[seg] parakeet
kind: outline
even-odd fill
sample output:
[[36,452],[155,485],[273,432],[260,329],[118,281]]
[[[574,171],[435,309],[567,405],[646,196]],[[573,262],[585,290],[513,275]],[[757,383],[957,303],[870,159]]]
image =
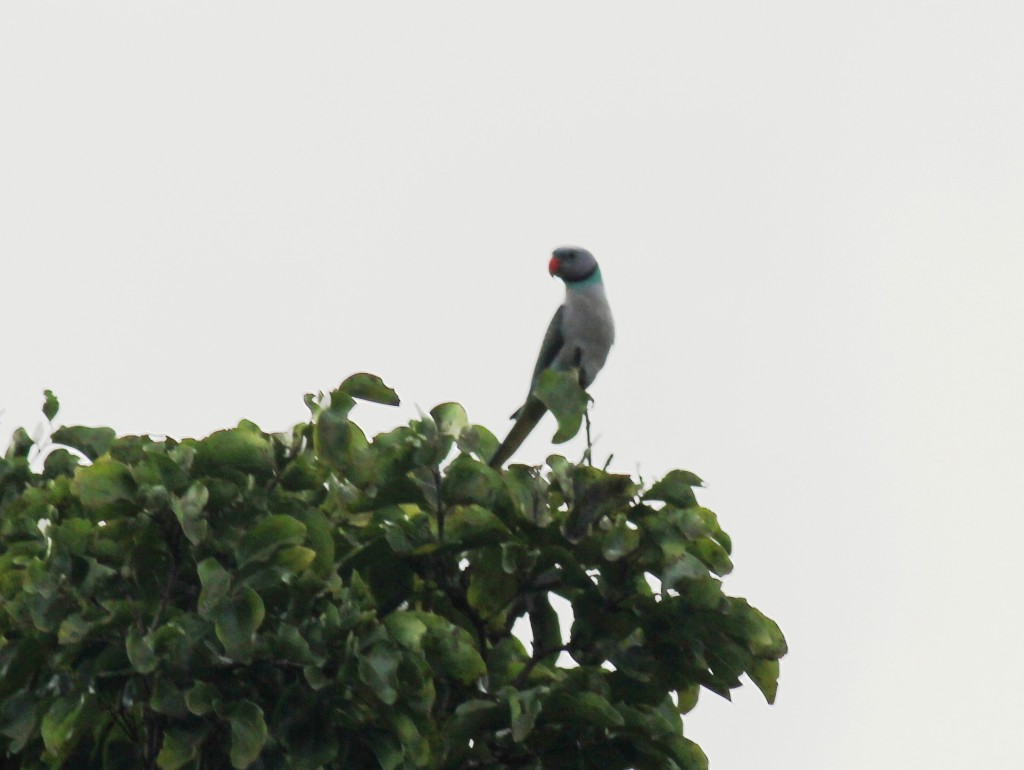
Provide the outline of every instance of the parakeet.
[[604,365],[614,340],[614,324],[597,261],[589,251],[575,246],[555,249],[549,262],[549,273],[560,278],[566,286],[565,301],[556,311],[546,332],[531,379],[530,392],[524,405],[511,416],[516,422],[489,462],[491,467],[498,468],[511,457],[548,409],[532,393],[542,372],[549,368],[560,370],[578,369],[580,386],[587,389]]

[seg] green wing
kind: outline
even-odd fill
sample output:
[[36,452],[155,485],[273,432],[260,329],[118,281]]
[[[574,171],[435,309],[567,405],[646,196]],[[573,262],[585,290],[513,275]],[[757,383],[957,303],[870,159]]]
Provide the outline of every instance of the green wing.
[[564,313],[565,306],[563,305],[557,309],[552,318],[543,340],[531,379],[531,392],[535,388],[542,371],[550,366],[564,344],[564,340],[562,320]]
[[564,340],[562,320],[564,313],[564,304],[556,310],[546,331],[531,379],[530,391],[526,403],[511,416],[516,422],[490,461],[490,467],[500,468],[513,454],[540,420],[548,408],[531,393],[536,386],[541,373],[551,365],[564,345]]
[[[550,366],[558,354],[564,344],[564,340],[562,320],[564,313],[564,304],[555,311],[545,334],[531,378],[530,393],[532,393],[538,382],[541,372]],[[523,407],[521,407],[511,415],[511,419],[517,419],[523,411]]]

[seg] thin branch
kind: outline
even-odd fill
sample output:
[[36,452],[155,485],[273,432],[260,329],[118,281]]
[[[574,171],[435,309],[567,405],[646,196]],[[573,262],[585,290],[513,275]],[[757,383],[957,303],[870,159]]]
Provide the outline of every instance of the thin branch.
[[567,652],[571,649],[571,642],[569,643],[536,651],[513,681],[512,685],[517,688],[521,687],[525,682],[532,670],[543,660],[556,653]]
[[441,488],[442,481],[439,467],[433,468],[433,475],[437,504],[438,539],[440,543],[443,543],[445,538],[445,508]]
[[592,452],[593,445],[591,435],[591,423],[589,415],[589,403],[584,414],[586,430],[586,437],[587,447],[584,453],[584,460],[589,466],[593,467]]

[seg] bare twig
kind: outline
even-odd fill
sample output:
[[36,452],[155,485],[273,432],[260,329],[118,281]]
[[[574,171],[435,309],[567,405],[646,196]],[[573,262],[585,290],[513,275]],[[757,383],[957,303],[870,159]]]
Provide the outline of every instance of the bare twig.
[[593,445],[591,435],[591,423],[589,415],[589,403],[584,415],[586,430],[586,437],[587,447],[584,453],[584,459],[588,465],[593,466],[592,453],[592,449]]
[[445,509],[441,491],[442,481],[439,467],[433,468],[433,476],[437,500],[437,510],[438,538],[439,542],[443,543],[445,538]]
[[521,687],[525,682],[532,670],[543,660],[554,654],[569,651],[572,643],[568,643],[535,651],[533,655],[513,681],[512,685],[517,688]]

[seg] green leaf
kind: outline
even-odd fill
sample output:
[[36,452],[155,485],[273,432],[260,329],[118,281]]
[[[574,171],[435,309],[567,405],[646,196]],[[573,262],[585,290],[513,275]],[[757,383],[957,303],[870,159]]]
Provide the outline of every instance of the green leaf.
[[421,617],[437,618],[437,621],[428,621],[431,630],[424,644],[431,666],[462,683],[468,685],[473,683],[486,673],[486,665],[474,642],[473,638],[467,630],[435,616],[431,616],[427,613],[422,613]]
[[97,758],[96,765],[104,770],[137,770],[143,762],[141,748],[126,738],[114,733],[107,738],[102,747],[102,758]]
[[501,493],[503,487],[501,476],[485,464],[467,455],[459,455],[445,470],[441,491],[443,501],[449,505],[459,505],[478,504],[490,509]]
[[335,392],[345,394],[353,398],[394,406],[400,405],[400,400],[396,392],[384,384],[380,377],[366,373],[357,373],[346,378]]
[[48,753],[58,757],[62,756],[65,750],[70,750],[79,737],[87,719],[83,719],[83,715],[88,718],[92,715],[86,710],[87,700],[85,694],[73,693],[56,699],[43,717],[40,728],[40,734]]
[[202,727],[192,727],[188,728],[173,726],[166,729],[163,734],[163,742],[157,758],[157,763],[161,770],[177,770],[195,759],[200,745],[206,736],[207,730]]
[[539,551],[527,549],[522,543],[515,540],[508,540],[500,544],[502,570],[508,574],[524,573],[531,572],[535,566],[539,555]]
[[500,729],[508,726],[509,710],[504,705],[485,700],[469,700],[460,704],[446,726],[445,732],[452,746],[462,745],[472,738],[494,734]]
[[48,534],[55,545],[70,554],[79,555],[86,555],[93,533],[99,531],[92,522],[83,518],[67,519],[56,525],[51,525]]
[[787,644],[779,626],[773,621],[743,599],[731,597],[728,601],[731,613],[728,620],[731,626],[745,638],[745,645],[752,654],[758,657],[773,659],[781,658],[787,651]]
[[458,439],[469,424],[468,417],[465,410],[460,404],[453,402],[447,402],[433,408],[430,413],[436,424],[440,434]]
[[419,613],[406,611],[392,613],[383,621],[391,638],[401,646],[417,652],[421,650],[421,640],[427,632],[427,624],[419,617]]
[[414,721],[407,715],[399,711],[392,711],[390,715],[390,727],[393,733],[397,736],[401,743],[403,752],[407,760],[407,765],[420,768],[427,767],[430,760],[430,746],[418,730]]
[[202,585],[197,606],[198,613],[202,618],[211,619],[214,611],[229,594],[231,586],[231,576],[212,556],[197,564],[197,572]]
[[732,562],[725,550],[717,543],[709,538],[700,538],[689,545],[689,550],[694,554],[717,575],[722,576],[729,574],[733,568]]
[[241,770],[252,764],[258,758],[267,739],[268,733],[263,711],[258,705],[247,699],[227,705],[219,711],[219,715],[228,721],[230,728],[230,758],[232,767]]
[[530,657],[521,641],[513,635],[499,641],[493,646],[488,655],[487,666],[488,684],[492,687],[501,687],[511,684],[515,678],[523,671]]
[[397,700],[399,687],[397,673],[401,659],[400,654],[396,649],[386,645],[378,644],[360,657],[358,667],[359,676],[362,681],[371,688],[378,698],[386,705],[394,705]]
[[281,487],[287,490],[298,492],[315,489],[322,481],[319,469],[312,454],[308,453],[303,453],[288,462],[281,472]]
[[26,458],[35,442],[24,428],[17,428],[12,434],[8,448],[5,454],[6,460],[13,460],[19,458]]
[[572,469],[572,503],[570,512],[565,525],[566,538],[573,542],[577,542],[587,534],[588,530],[602,518],[628,507],[631,503],[637,487],[629,476],[609,473],[587,466],[577,466]]
[[272,514],[260,520],[244,537],[238,549],[237,558],[240,566],[245,566],[253,562],[266,559],[280,548],[301,544],[305,539],[306,525],[291,516],[280,514]]
[[685,714],[690,712],[696,705],[698,701],[700,691],[700,687],[699,683],[695,682],[685,687],[677,690],[677,709],[680,714]]
[[639,530],[631,526],[624,515],[620,515],[615,518],[613,526],[603,537],[602,546],[602,553],[607,561],[614,562],[631,553],[639,547],[641,539]]
[[505,695],[508,699],[510,712],[513,742],[523,743],[533,730],[543,705],[542,697],[546,692],[546,688],[535,688],[527,690],[515,691],[510,688],[505,688]]
[[[130,770],[147,764],[180,770],[206,765],[302,770],[334,766],[394,770],[477,767],[705,770],[703,753],[683,737],[681,714],[694,709],[701,688],[727,696],[743,683],[775,700],[785,640],[776,623],[722,589],[732,546],[713,512],[696,504],[697,476],[672,470],[644,493],[642,483],[552,456],[549,470],[517,465],[498,472],[486,465],[498,442],[453,402],[371,439],[350,419],[358,398],[397,404],[397,395],[378,378],[360,373],[329,395],[310,399],[312,420],[270,435],[248,422],[201,440],[120,436],[108,428],[65,428],[59,434],[78,447],[34,443],[20,430],[0,467],[0,757],[41,768],[91,766]],[[542,384],[566,438],[578,429],[588,401],[571,372],[549,373]],[[561,628],[554,595],[572,604],[573,627]],[[45,394],[43,408],[53,428],[59,418],[57,399]],[[120,704],[124,718],[112,722],[108,706]],[[532,633],[532,646],[518,640],[512,630]]]
[[504,523],[492,512],[478,505],[459,506],[451,508],[446,516],[446,542],[460,544],[464,546],[473,546],[500,541],[512,535]]
[[293,546],[282,549],[274,556],[272,563],[295,575],[301,574],[311,567],[316,559],[317,553],[313,549],[302,546]]
[[44,390],[44,404],[42,410],[47,420],[52,422],[59,410],[59,402],[57,398],[50,389]]
[[372,466],[374,459],[368,452],[369,443],[361,429],[349,420],[346,409],[336,409],[333,404],[331,408],[323,411],[317,418],[314,428],[314,447],[317,454],[335,468],[339,469],[356,484],[362,484],[372,478],[374,470]]
[[185,703],[190,712],[197,716],[203,716],[214,710],[220,702],[220,693],[213,685],[199,681],[185,693]]
[[544,702],[543,722],[563,723],[573,725],[584,722],[602,729],[609,729],[623,726],[625,722],[621,714],[604,697],[594,692],[580,692],[576,693],[558,692],[553,694]]
[[373,748],[377,760],[382,770],[397,770],[404,764],[405,754],[401,745],[396,738],[390,734],[379,731],[369,731],[367,737]]
[[[406,473],[406,477],[419,491],[428,508],[431,512],[436,513],[440,504],[437,482],[434,471],[427,465],[418,465]],[[443,459],[444,452],[428,461],[429,465],[434,465]]]
[[72,477],[79,464],[79,457],[63,448],[57,448],[46,455],[44,462],[44,468],[43,473],[46,478],[56,478],[60,476],[65,476]]
[[756,658],[748,669],[747,672],[751,679],[762,693],[769,704],[774,704],[777,693],[780,664],[778,659],[770,659]]
[[39,710],[40,704],[35,694],[29,690],[21,690],[16,695],[5,697],[0,706],[0,734],[4,735],[11,739],[7,749],[14,754],[19,753],[36,734],[36,730],[39,719]]
[[155,712],[177,718],[185,717],[188,711],[184,695],[166,678],[161,677],[156,680],[149,702],[150,706]]
[[87,635],[94,625],[92,622],[88,621],[79,613],[74,613],[63,620],[58,631],[58,643],[64,645],[77,644]]
[[512,465],[502,476],[505,486],[518,514],[521,518],[538,526],[545,527],[551,523],[552,518],[547,498],[548,486],[537,474],[534,469],[521,465]]
[[268,478],[273,472],[274,467],[273,450],[269,438],[253,423],[243,420],[236,428],[217,431],[197,443],[194,465],[196,471],[202,474],[221,476],[232,471],[251,474],[259,478]]
[[74,479],[74,489],[85,508],[92,510],[102,510],[118,501],[131,499],[135,490],[135,484],[128,467],[108,457],[102,457],[89,466],[76,468]]
[[425,553],[435,549],[437,542],[435,529],[436,525],[432,516],[427,515],[419,506],[410,504],[389,507],[381,512],[382,526],[387,543],[394,552],[402,554],[416,552]]
[[159,662],[149,637],[143,634],[136,628],[132,628],[129,632],[126,639],[126,650],[128,658],[133,668],[139,673],[148,674],[154,671],[157,667]]
[[311,413],[311,416],[314,421],[319,414],[322,408],[321,404],[324,398],[324,394],[320,391],[318,394],[308,393],[304,394],[303,399],[304,403]]
[[708,770],[708,758],[697,744],[685,738],[680,734],[662,739],[661,743],[667,747],[669,756],[681,770]]
[[309,697],[304,689],[294,688],[278,701],[276,714],[269,727],[271,735],[284,743],[287,749],[287,758],[289,770],[316,770],[337,767],[332,763],[339,751],[338,731],[331,710],[313,698]]
[[314,655],[307,641],[296,627],[292,625],[284,624],[280,626],[276,638],[270,639],[272,652],[280,658],[291,662],[305,665],[323,663],[323,656]]
[[502,567],[500,549],[490,545],[476,554],[469,569],[470,579],[467,598],[471,606],[484,620],[499,620],[515,596],[518,586],[515,576],[507,574]]
[[669,562],[660,575],[665,588],[677,588],[680,582],[686,580],[703,580],[709,577],[708,568],[697,558],[689,553],[684,553],[677,558]]
[[300,519],[307,528],[306,536],[308,543],[317,553],[312,567],[320,577],[327,578],[333,571],[336,551],[332,533],[332,528],[326,516],[318,510],[311,510],[298,514]]
[[191,480],[185,468],[166,454],[150,451],[143,460],[137,462],[132,468],[134,477],[140,487],[162,487],[173,494],[182,494],[188,487]]
[[53,443],[70,447],[82,452],[85,456],[94,461],[108,451],[116,436],[116,432],[108,427],[93,428],[82,426],[64,426],[54,431],[50,438]]
[[181,526],[182,530],[188,539],[193,545],[197,545],[204,540],[208,532],[208,524],[203,516],[203,512],[209,500],[210,495],[208,488],[199,482],[195,482],[188,489],[183,497],[171,496],[171,507]]
[[666,476],[654,484],[644,496],[645,500],[665,501],[681,508],[686,508],[697,505],[697,502],[692,487],[703,485],[701,479],[688,471],[674,470],[669,472]]
[[221,603],[212,614],[215,620],[215,634],[224,647],[227,656],[235,660],[248,661],[253,651],[256,631],[262,623],[265,615],[265,608],[262,600],[256,592],[247,586],[240,586],[229,601]]
[[[530,602],[529,613],[530,624],[533,635],[533,648],[538,653],[548,650],[555,650],[561,646],[563,641],[560,620],[557,611],[552,607],[548,594],[541,594]],[[557,658],[558,653],[554,652],[547,661],[553,664]]]
[[655,515],[660,519],[672,522],[687,539],[696,540],[714,533],[717,529],[717,522],[709,521],[705,513],[710,513],[698,506],[682,509],[670,504],[662,507]]
[[457,441],[457,445],[460,452],[473,455],[482,462],[487,463],[497,450],[499,442],[492,432],[480,425],[469,425],[460,434]]
[[[384,561],[378,561],[368,566],[362,576],[367,578],[367,584],[377,606],[386,612],[399,606],[409,595],[415,583],[415,573],[404,560],[395,559],[384,543],[382,548],[370,548],[369,552],[376,552],[383,556]],[[355,573],[352,577],[357,577],[360,573]]]
[[579,431],[590,398],[579,385],[578,374],[575,370],[565,371],[557,371],[553,369],[546,369],[541,374],[533,393],[552,413],[558,422],[558,429],[553,439],[553,443],[564,443],[576,435]]

